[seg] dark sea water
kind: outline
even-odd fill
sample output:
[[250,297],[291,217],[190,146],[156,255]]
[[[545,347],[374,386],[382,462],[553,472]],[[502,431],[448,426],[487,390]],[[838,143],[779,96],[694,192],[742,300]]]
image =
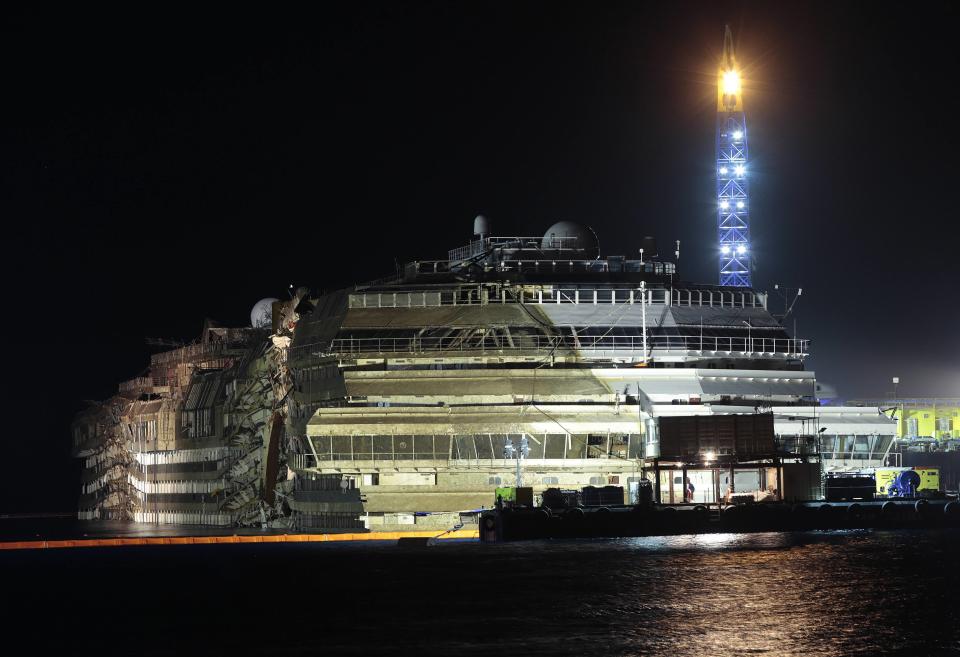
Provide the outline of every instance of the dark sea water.
[[294,655],[677,655],[960,655],[960,531],[920,532],[849,531],[824,533],[715,535],[482,545],[474,542],[451,542],[432,547],[403,547],[391,544],[291,544],[98,548],[1,552],[3,654]]

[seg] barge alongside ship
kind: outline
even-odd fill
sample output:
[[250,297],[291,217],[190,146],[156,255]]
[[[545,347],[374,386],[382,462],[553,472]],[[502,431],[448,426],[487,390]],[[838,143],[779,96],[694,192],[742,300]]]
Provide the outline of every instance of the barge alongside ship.
[[541,507],[509,508],[484,512],[481,518],[480,540],[486,542],[503,542],[538,539],[654,536],[691,534],[856,529],[923,529],[960,528],[960,501],[947,499],[935,500],[917,499],[913,500],[862,501],[839,503],[816,501],[793,503],[772,502],[768,504],[717,506],[695,505],[638,505],[591,508],[576,507],[558,510]]

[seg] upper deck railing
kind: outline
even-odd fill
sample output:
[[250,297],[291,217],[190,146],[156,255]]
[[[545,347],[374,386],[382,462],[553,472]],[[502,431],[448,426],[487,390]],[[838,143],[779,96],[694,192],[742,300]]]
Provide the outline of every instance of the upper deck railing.
[[855,400],[850,400],[847,405],[858,406],[869,406],[888,407],[893,406],[907,408],[924,408],[937,406],[946,407],[960,407],[960,398],[956,397],[948,397],[944,398],[891,398]]
[[[539,259],[508,259],[482,263],[483,271],[506,275],[520,273],[532,275],[555,275],[562,276],[584,274],[634,273],[649,274],[662,277],[676,273],[676,266],[672,262],[627,260],[622,258],[617,258],[582,260],[561,258],[554,259],[546,257]],[[405,264],[404,277],[408,280],[422,276],[429,277],[433,275],[464,271],[467,258],[459,261],[447,260],[436,260],[416,261]]]
[[576,352],[595,358],[623,356],[630,354],[643,355],[644,345],[648,351],[680,351],[691,355],[736,356],[752,358],[804,358],[809,352],[809,340],[785,338],[648,335],[645,342],[642,336],[504,336],[491,333],[470,338],[458,336],[442,337],[360,338],[333,339],[330,349],[333,354],[358,354],[409,353],[454,354],[463,352],[533,354]]
[[[468,244],[448,251],[448,261],[457,262],[469,259],[495,249],[514,251],[521,251],[542,252],[543,237],[535,236],[489,236],[472,241]],[[576,236],[557,235],[550,237],[551,245],[546,247],[548,251],[579,253],[577,246],[580,238]]]
[[[568,288],[548,286],[466,285],[458,288],[433,290],[369,291],[349,294],[349,307],[353,309],[372,308],[409,308],[442,306],[500,304],[516,303],[523,304],[642,304],[644,294],[637,288]],[[766,296],[750,291],[672,288],[646,289],[646,303],[685,307],[740,308],[765,308]]]

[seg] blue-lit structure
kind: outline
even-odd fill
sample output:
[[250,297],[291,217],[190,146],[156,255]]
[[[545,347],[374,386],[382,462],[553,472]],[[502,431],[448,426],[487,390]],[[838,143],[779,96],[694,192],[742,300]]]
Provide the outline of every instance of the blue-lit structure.
[[728,25],[725,32],[723,53],[718,79],[717,158],[717,200],[719,255],[719,283],[726,286],[751,287],[751,256],[749,219],[747,128],[743,109],[741,77],[734,56],[732,33]]

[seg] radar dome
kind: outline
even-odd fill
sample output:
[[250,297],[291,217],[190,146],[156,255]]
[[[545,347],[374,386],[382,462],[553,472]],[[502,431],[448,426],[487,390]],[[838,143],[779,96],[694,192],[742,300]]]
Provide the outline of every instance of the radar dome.
[[477,215],[474,220],[474,235],[483,236],[490,234],[490,221],[483,215]]
[[251,326],[254,328],[271,328],[273,320],[272,304],[279,300],[275,298],[264,298],[257,302],[251,311]]
[[582,250],[582,254],[578,254],[579,259],[594,259],[599,257],[599,245],[597,236],[590,227],[570,221],[560,221],[551,226],[546,232],[541,242],[541,250],[550,251],[573,249]]

